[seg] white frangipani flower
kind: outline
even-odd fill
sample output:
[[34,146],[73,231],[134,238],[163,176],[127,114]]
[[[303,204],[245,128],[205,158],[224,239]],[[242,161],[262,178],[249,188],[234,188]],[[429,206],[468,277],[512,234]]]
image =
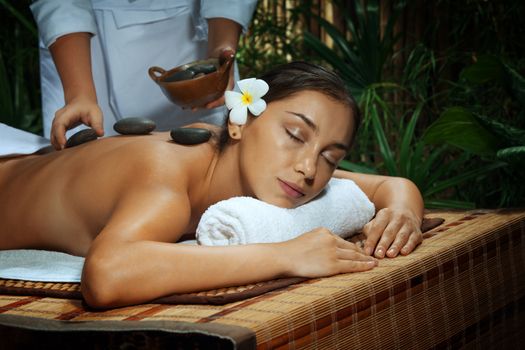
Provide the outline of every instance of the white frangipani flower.
[[225,91],[225,104],[230,111],[229,118],[231,122],[238,125],[242,125],[246,123],[248,110],[255,116],[259,116],[266,108],[266,102],[261,97],[265,95],[268,92],[269,88],[268,84],[264,80],[253,78],[249,78],[238,81],[237,83],[241,91],[241,93],[233,91]]

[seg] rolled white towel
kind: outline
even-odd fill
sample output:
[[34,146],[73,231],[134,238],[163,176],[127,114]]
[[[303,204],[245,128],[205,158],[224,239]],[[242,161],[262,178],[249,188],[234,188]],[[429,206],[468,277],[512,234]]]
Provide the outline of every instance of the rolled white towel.
[[280,242],[288,240],[319,227],[325,227],[335,234],[345,238],[363,227],[375,215],[375,209],[373,204],[356,184],[350,180],[332,178],[326,188],[317,198],[297,208],[289,209],[278,207],[250,197],[236,197],[221,201],[209,207],[201,218],[196,231],[197,242],[202,245],[220,246],[236,244],[263,243]]

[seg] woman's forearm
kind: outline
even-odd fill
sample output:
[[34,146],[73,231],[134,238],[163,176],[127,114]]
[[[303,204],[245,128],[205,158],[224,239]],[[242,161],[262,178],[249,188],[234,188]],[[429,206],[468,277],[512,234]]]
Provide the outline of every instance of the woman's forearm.
[[82,96],[96,102],[96,93],[92,75],[90,42],[91,34],[81,32],[68,34],[58,38],[49,48],[62,83],[64,91],[64,95],[66,104],[78,96]]
[[423,218],[424,205],[422,197],[420,192],[416,185],[408,179],[396,177],[392,177],[384,180],[377,188],[371,199],[374,203],[377,211],[384,208],[402,207],[411,211],[421,219]]
[[416,185],[411,181],[407,179],[399,177],[393,177],[377,175],[360,174],[340,170],[336,170],[333,177],[340,178],[344,178],[352,180],[360,187],[374,204],[377,211],[386,208],[400,207],[410,210],[421,219],[423,216],[424,204],[422,196]]
[[237,50],[238,43],[241,31],[241,26],[237,23],[231,20],[223,18],[210,18],[208,21],[208,57],[219,57],[221,51],[226,48],[229,48],[235,51]]
[[95,307],[113,307],[146,302],[168,294],[193,292],[236,285],[242,285],[275,278],[285,275],[287,270],[286,254],[279,251],[279,244],[259,244],[239,246],[217,247],[196,246],[148,241],[119,243],[96,250],[87,257],[82,278],[82,291],[88,303]]

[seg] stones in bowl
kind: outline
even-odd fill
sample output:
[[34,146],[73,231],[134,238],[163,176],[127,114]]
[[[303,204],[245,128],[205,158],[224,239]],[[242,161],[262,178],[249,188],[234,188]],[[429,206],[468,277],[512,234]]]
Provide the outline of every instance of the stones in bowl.
[[147,118],[135,117],[131,117],[122,119],[116,122],[113,127],[116,132],[123,135],[146,135],[152,132],[156,127],[156,123],[152,120]]
[[231,71],[235,57],[235,52],[232,50],[223,50],[220,54],[218,58],[211,58],[204,60],[193,61],[168,70],[155,66],[149,68],[148,73],[150,77],[160,88],[163,94],[172,102],[183,108],[190,108],[204,106],[210,102],[215,101],[223,95],[228,85]]
[[175,72],[169,75],[164,78],[164,82],[171,82],[187,80],[211,73],[216,71],[217,69],[215,65],[211,63],[199,63],[201,64],[196,64],[186,69]]
[[193,145],[202,143],[207,142],[210,138],[212,134],[210,130],[202,128],[178,128],[170,130],[170,135],[173,141],[179,144],[188,145]]
[[68,139],[66,143],[65,148],[71,148],[90,141],[96,140],[98,137],[95,130],[90,128],[86,129],[84,129],[74,134]]

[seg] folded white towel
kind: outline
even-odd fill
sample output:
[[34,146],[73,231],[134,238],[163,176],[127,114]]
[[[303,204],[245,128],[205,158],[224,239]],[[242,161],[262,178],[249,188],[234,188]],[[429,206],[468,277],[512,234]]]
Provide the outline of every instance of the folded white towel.
[[30,154],[35,152],[42,148],[50,145],[50,141],[43,137],[21,130],[14,128],[0,122],[0,156]]
[[374,206],[358,186],[352,180],[331,179],[326,188],[316,199],[296,208],[288,209],[275,206],[250,197],[235,197],[217,203],[208,208],[201,218],[196,233],[198,243],[202,245],[212,245],[219,246],[235,244],[264,243],[279,242],[288,240],[319,227],[325,227],[335,234],[346,238],[356,231],[360,229],[374,216],[375,210]]
[[[74,283],[80,282],[85,258],[60,252],[43,250],[29,249],[16,249],[14,250],[0,250],[0,278],[30,281],[51,282]],[[198,243],[194,240],[187,240],[179,243],[195,245]]]
[[59,252],[40,250],[21,250],[8,250],[0,251],[0,278],[34,281],[53,282],[80,282],[82,269],[84,262],[84,258]]

